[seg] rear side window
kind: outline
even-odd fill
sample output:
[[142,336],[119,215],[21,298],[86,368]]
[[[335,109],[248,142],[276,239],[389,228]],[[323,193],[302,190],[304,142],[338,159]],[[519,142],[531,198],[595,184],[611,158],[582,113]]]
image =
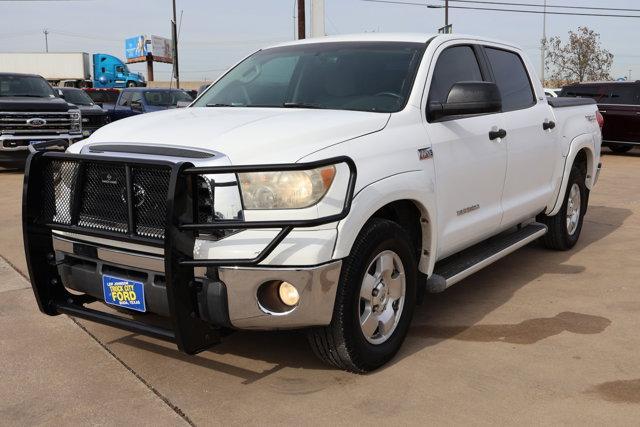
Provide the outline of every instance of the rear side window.
[[460,82],[479,81],[483,81],[482,75],[480,69],[474,50],[469,46],[456,46],[445,49],[438,58],[435,68],[430,88],[429,97],[429,102],[446,102],[449,91],[454,84]]
[[485,49],[493,72],[495,81],[501,93],[504,112],[527,108],[535,104],[535,95],[527,71],[521,58],[518,54],[504,50],[486,47]]
[[124,92],[120,98],[118,102],[118,105],[123,106],[129,106],[131,101],[132,93],[130,92]]
[[597,103],[604,104],[639,104],[638,93],[634,85],[618,84],[609,84],[607,85],[587,85],[571,86],[563,88],[560,96],[590,98],[594,99]]

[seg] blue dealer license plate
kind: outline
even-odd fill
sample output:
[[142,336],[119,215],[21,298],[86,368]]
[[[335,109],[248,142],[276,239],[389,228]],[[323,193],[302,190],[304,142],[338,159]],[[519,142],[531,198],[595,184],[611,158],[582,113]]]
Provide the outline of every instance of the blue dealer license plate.
[[141,312],[145,312],[146,310],[144,295],[144,286],[142,282],[119,278],[107,275],[103,275],[102,279],[104,295],[104,301],[108,304]]

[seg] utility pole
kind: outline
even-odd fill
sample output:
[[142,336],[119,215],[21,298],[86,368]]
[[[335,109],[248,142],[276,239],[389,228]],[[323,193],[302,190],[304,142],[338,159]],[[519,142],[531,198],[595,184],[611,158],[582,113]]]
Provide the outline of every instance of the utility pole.
[[543,15],[543,33],[541,47],[541,82],[543,86],[545,83],[545,54],[546,32],[546,14],[547,0],[544,0]]
[[305,25],[306,21],[305,10],[305,0],[297,0],[298,18],[298,39],[306,39],[306,30]]
[[173,73],[176,80],[176,87],[180,88],[179,72],[178,57],[178,38],[176,20],[176,4],[175,0],[172,0],[173,9],[172,30],[173,54]]
[[43,32],[43,33],[45,37],[45,50],[48,54],[49,51],[48,46],[48,35],[49,33],[48,29],[44,29]]
[[446,28],[449,24],[449,0],[445,0],[445,26]]

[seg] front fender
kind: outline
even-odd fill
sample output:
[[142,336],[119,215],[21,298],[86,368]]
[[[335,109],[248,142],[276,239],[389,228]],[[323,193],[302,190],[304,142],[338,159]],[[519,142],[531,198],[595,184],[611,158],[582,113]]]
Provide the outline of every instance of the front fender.
[[408,200],[414,203],[421,213],[422,241],[421,257],[419,261],[419,270],[427,275],[432,271],[435,260],[435,250],[437,246],[435,204],[435,181],[423,170],[400,173],[374,182],[361,189],[356,195],[353,200],[350,214],[338,224],[338,235],[332,259],[340,259],[349,255],[352,247],[358,235],[365,224],[376,212],[386,205],[401,200]]
[[570,145],[568,153],[565,158],[561,183],[559,189],[555,194],[554,201],[548,205],[546,215],[551,216],[556,215],[561,208],[564,200],[564,196],[567,188],[570,173],[576,157],[582,149],[586,149],[587,161],[587,175],[585,185],[590,191],[595,184],[597,165],[599,158],[599,152],[597,155],[595,149],[596,143],[592,134],[582,134],[573,139]]

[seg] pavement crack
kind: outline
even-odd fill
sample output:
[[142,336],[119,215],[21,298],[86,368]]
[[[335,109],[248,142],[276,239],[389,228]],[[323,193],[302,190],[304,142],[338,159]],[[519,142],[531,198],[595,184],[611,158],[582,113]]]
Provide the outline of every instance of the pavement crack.
[[133,375],[146,387],[159,398],[172,410],[186,422],[191,426],[196,426],[196,424],[189,418],[187,414],[146,380],[110,349],[95,335],[91,332],[75,318],[68,316],[67,317],[89,336],[112,357]]
[[[95,335],[82,325],[79,321],[72,317],[66,316],[85,333],[90,337],[113,358],[127,370],[150,391],[160,399],[172,410],[188,424],[195,427],[196,425],[188,416],[185,412],[172,402],[158,390],[154,387],[117,355],[104,343]],[[21,271],[13,264],[7,260],[4,256],[0,255],[0,258],[11,268],[30,284],[30,278]],[[14,289],[15,290],[20,290],[29,289],[30,285],[24,288]]]

